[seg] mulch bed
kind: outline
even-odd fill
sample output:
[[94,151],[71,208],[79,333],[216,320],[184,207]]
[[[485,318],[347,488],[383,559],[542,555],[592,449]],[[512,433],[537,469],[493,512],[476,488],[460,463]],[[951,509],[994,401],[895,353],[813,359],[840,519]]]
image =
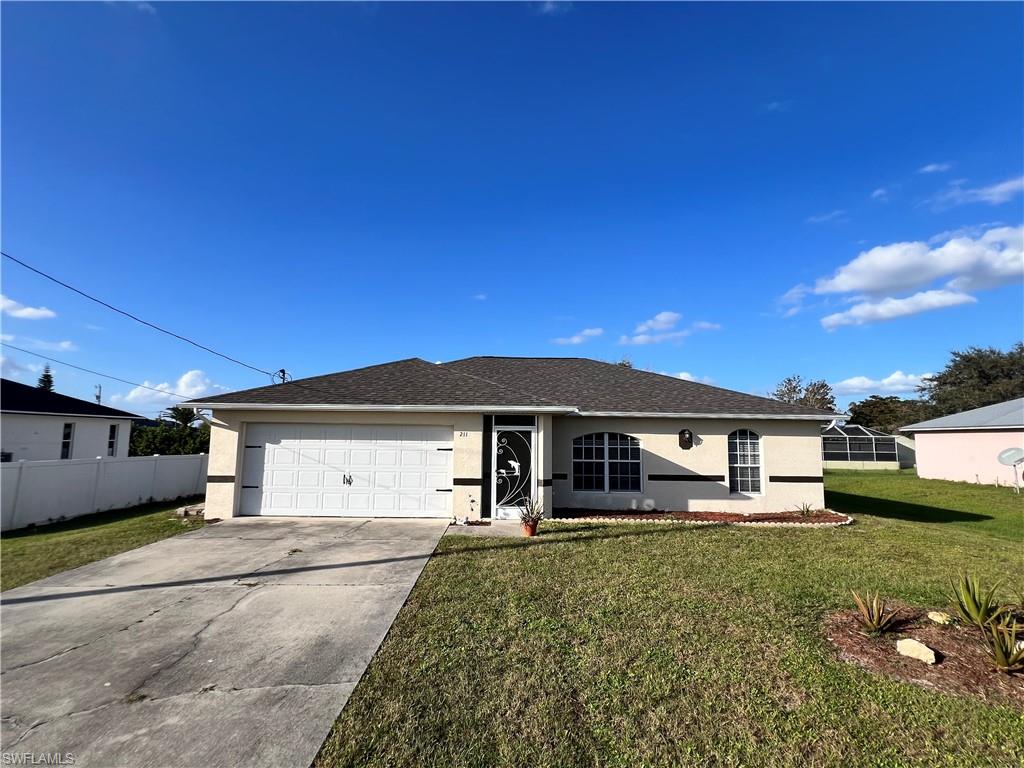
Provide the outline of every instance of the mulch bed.
[[[974,697],[991,704],[1010,704],[1024,710],[1024,675],[994,672],[978,630],[961,624],[941,625],[928,620],[925,611],[903,607],[904,621],[896,631],[877,637],[866,636],[863,632],[855,611],[844,611],[827,616],[825,624],[826,635],[836,648],[842,660],[854,663],[871,672],[949,694]],[[937,664],[931,665],[896,653],[896,641],[904,637],[910,637],[936,650],[939,660]]]
[[803,515],[797,512],[763,513],[752,513],[748,514],[719,512],[700,512],[696,511],[674,512],[653,511],[643,512],[620,512],[591,509],[555,509],[554,520],[585,520],[590,519],[653,522],[669,522],[673,521],[703,523],[742,524],[765,524],[843,525],[852,521],[850,517],[828,510],[819,510],[809,515]]

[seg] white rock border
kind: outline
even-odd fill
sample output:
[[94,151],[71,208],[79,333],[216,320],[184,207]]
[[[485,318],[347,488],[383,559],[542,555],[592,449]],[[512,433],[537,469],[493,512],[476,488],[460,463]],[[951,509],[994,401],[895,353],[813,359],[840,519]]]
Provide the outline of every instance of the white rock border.
[[760,521],[756,519],[761,513],[748,513],[749,520],[707,521],[666,518],[656,519],[634,518],[623,518],[600,516],[593,516],[573,518],[553,518],[544,522],[578,523],[582,522],[634,524],[676,524],[698,526],[725,526],[732,525],[750,527],[784,527],[807,528],[833,528],[852,524],[855,520],[851,516],[826,509],[825,511],[838,515],[842,519],[835,522],[817,523],[770,521]]

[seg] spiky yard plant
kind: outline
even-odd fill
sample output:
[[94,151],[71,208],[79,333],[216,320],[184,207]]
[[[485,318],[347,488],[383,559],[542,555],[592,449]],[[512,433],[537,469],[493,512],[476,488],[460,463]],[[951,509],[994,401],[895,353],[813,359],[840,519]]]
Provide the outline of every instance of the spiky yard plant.
[[1015,616],[1009,612],[1004,612],[995,620],[990,621],[983,629],[983,636],[987,651],[997,671],[1008,673],[1024,672],[1024,641],[1018,647],[1017,630],[1022,627],[1016,620]]
[[958,613],[965,622],[972,624],[984,631],[987,625],[1001,613],[1002,609],[995,596],[998,585],[994,585],[988,592],[984,591],[979,580],[975,577],[961,573],[957,582],[951,582],[954,602],[957,606]]
[[880,599],[877,593],[873,596],[868,593],[863,599],[856,591],[850,591],[858,608],[858,619],[869,635],[876,636],[891,631],[896,627],[900,609],[888,609],[884,601]]

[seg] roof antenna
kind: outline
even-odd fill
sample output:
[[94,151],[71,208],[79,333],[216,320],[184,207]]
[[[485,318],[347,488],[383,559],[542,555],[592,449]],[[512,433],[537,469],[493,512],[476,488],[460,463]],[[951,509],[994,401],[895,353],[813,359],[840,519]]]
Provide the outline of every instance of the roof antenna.
[[94,397],[97,404],[102,404],[102,385],[98,383],[95,387],[95,393]]
[[273,383],[280,384],[285,383],[292,380],[293,377],[283,368],[275,372],[271,377]]

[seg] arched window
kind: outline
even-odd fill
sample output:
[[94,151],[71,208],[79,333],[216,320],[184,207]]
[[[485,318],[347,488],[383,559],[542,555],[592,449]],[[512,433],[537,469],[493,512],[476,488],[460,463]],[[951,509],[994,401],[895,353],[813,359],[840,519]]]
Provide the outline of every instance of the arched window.
[[731,493],[761,493],[761,472],[760,439],[758,433],[745,429],[733,431],[728,437],[729,485]]
[[640,492],[642,487],[640,442],[637,438],[624,434],[603,432],[585,435],[575,438],[572,445],[573,457],[573,490],[597,492]]

